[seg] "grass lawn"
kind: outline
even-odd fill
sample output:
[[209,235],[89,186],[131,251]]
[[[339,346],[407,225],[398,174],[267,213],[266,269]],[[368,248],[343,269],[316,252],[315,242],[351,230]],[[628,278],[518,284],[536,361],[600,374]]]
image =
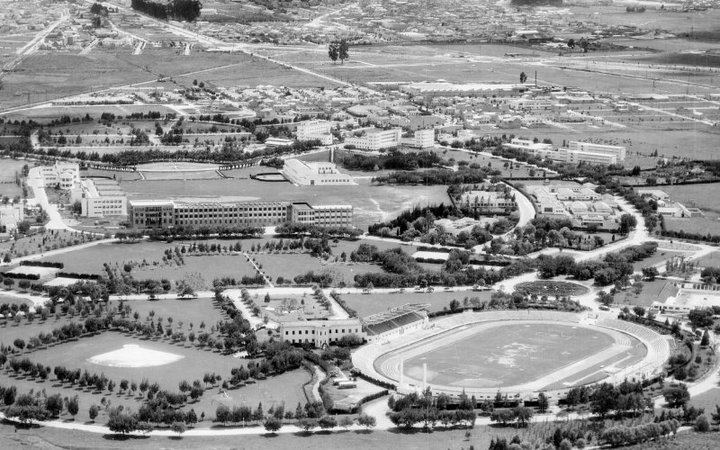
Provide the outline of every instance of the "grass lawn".
[[684,231],[690,233],[694,233],[702,235],[720,235],[720,214],[718,214],[708,210],[703,211],[707,213],[705,217],[679,218],[664,218],[667,231]]
[[6,241],[0,243],[0,254],[10,253],[11,257],[16,257],[39,253],[66,247],[70,245],[75,245],[90,242],[96,238],[81,234],[77,232],[72,232],[61,230],[47,230],[45,232]]
[[[225,314],[215,307],[211,298],[196,298],[198,299],[176,300],[136,301],[127,301],[123,303],[131,307],[131,318],[136,311],[139,315],[139,321],[145,321],[150,313],[154,311],[154,320],[162,316],[164,323],[169,318],[173,319],[174,328],[179,328],[179,322],[183,322],[183,331],[188,332],[190,329],[189,325],[193,323],[193,329],[196,334],[201,331],[199,326],[203,321],[207,326],[208,333],[210,326],[215,324],[219,320],[225,320]],[[117,301],[111,301],[109,306],[116,306],[121,302]]]
[[157,266],[151,265],[136,269],[131,272],[135,278],[140,280],[147,279],[168,279],[174,282],[185,280],[192,281],[195,289],[211,289],[214,278],[230,277],[238,280],[244,276],[254,276],[256,271],[243,255],[236,254],[232,255],[192,256],[184,256],[185,264],[180,266],[173,264],[161,264]]
[[655,301],[664,301],[670,296],[675,296],[679,289],[672,284],[674,283],[664,280],[657,279],[653,281],[642,281],[642,291],[637,295],[633,286],[615,295],[615,303],[619,304],[634,305],[649,307]]
[[[217,406],[224,404],[231,408],[235,406],[247,405],[255,409],[261,401],[265,412],[272,406],[284,404],[286,409],[294,410],[298,403],[304,405],[307,401],[302,386],[312,378],[307,370],[301,368],[278,375],[269,377],[264,380],[249,384],[236,389],[227,391],[228,398],[221,394],[217,388],[206,391],[198,403],[191,405],[199,416],[203,410],[207,418],[214,418]],[[246,365],[247,361],[240,359],[233,359],[229,357],[225,367],[225,372],[229,373],[230,369],[235,366]]]
[[697,261],[699,266],[704,267],[709,266],[720,267],[720,251],[716,251],[700,258]]
[[428,381],[434,384],[488,388],[510,386],[531,382],[559,370],[563,367],[602,351],[615,343],[613,337],[601,331],[567,325],[535,324],[511,324],[486,327],[482,324],[475,333],[459,340],[432,346],[432,350],[406,358],[404,367],[405,374],[416,380],[423,380],[423,363],[426,361]]
[[637,272],[641,271],[643,268],[656,266],[663,263],[668,260],[675,256],[680,256],[687,255],[687,252],[667,250],[657,250],[653,255],[640,261],[633,262],[633,270]]
[[[342,283],[349,286],[354,285],[354,275],[370,272],[382,272],[382,269],[377,265],[366,263],[360,263],[324,261],[305,253],[300,254],[257,254],[252,256],[262,265],[263,271],[274,281],[280,276],[292,280],[295,276],[306,273],[311,270],[316,273],[329,274],[333,275],[333,285],[337,286]],[[333,249],[333,253],[339,256],[339,254]]]
[[23,166],[27,164],[30,168],[34,165],[28,161],[5,158],[0,158],[0,183],[8,182],[8,181],[14,184],[15,178],[16,173],[21,173]]
[[[79,368],[94,373],[102,372],[115,381],[126,379],[140,382],[143,378],[158,382],[162,388],[176,391],[180,381],[187,380],[191,382],[196,379],[201,379],[205,372],[215,372],[224,377],[229,375],[230,360],[226,357],[213,352],[171,344],[160,340],[148,340],[131,337],[115,332],[107,332],[90,338],[82,338],[75,342],[71,342],[31,353],[28,357],[33,361],[52,366],[63,365],[69,368]],[[151,350],[183,356],[179,360],[163,365],[148,367],[114,367],[90,362],[89,359],[98,355],[121,349],[125,345],[135,345]]]
[[[526,439],[535,438],[538,432],[537,427],[521,428],[475,427],[470,433],[470,437],[466,437],[466,429],[458,429],[428,433],[419,431],[413,431],[408,433],[397,430],[385,431],[352,431],[333,433],[314,433],[310,435],[301,434],[255,435],[241,436],[242,449],[272,449],[282,450],[351,448],[356,449],[384,449],[391,448],[395,450],[440,449],[466,449],[472,445],[475,449],[487,448],[493,437],[506,437],[509,442],[515,434]],[[21,428],[16,431],[12,425],[0,425],[0,444],[1,448],[34,447],[43,446],[49,448],[60,447],[65,448],[74,447],[81,441],[86,448],[119,448],[130,445],[134,448],[154,450],[158,448],[193,449],[200,447],[219,449],[237,449],[239,440],[237,436],[212,437],[185,437],[179,440],[168,437],[152,437],[130,438],[124,443],[106,435],[50,428]],[[552,436],[552,423],[542,427],[550,430],[539,435],[543,438]],[[670,441],[680,441],[684,435],[680,435]],[[97,423],[104,423],[105,419],[101,417]],[[674,447],[680,449],[685,447]]]
[[145,259],[149,263],[162,260],[164,249],[174,248],[176,244],[167,244],[163,242],[139,242],[137,243],[115,243],[101,244],[79,250],[49,257],[43,258],[42,261],[61,262],[65,264],[64,271],[68,272],[89,273],[103,273],[103,264],[108,263],[122,267],[125,262],[141,262]]
[[400,306],[407,303],[430,303],[429,312],[440,311],[449,306],[451,300],[456,299],[462,303],[463,299],[467,297],[471,298],[476,297],[482,300],[490,300],[490,292],[446,292],[437,290],[432,293],[417,293],[411,292],[383,294],[374,293],[368,294],[344,294],[340,296],[346,303],[358,313],[359,317],[363,317],[382,312],[394,307]]

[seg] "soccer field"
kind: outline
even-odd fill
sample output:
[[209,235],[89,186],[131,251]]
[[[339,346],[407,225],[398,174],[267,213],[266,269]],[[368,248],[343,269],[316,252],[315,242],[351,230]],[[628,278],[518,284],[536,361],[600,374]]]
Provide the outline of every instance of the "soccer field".
[[611,336],[601,331],[565,325],[549,325],[545,323],[530,324],[524,323],[503,325],[498,323],[490,327],[481,326],[477,332],[460,340],[437,347],[430,351],[408,359],[405,363],[405,374],[415,379],[422,380],[423,363],[427,364],[428,382],[445,385],[476,387],[493,387],[512,386],[527,383],[579,360],[583,359],[610,347],[615,342]]

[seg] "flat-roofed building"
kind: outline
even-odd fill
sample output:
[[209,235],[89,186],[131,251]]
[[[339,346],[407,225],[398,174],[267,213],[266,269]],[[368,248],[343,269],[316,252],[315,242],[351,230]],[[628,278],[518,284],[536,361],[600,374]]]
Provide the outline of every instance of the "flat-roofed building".
[[432,148],[435,144],[435,133],[434,129],[425,129],[423,130],[419,130],[414,132],[413,138],[413,142],[412,146],[416,148]]
[[343,320],[315,320],[280,322],[279,335],[282,340],[291,344],[295,344],[299,345],[308,344],[318,348],[323,348],[336,342],[345,336],[355,335],[365,340],[366,336],[360,319],[345,319]]
[[176,227],[193,228],[212,228],[263,227],[277,226],[289,222],[305,223],[320,226],[352,226],[352,205],[322,206],[314,207],[306,203],[294,204],[282,201],[209,201],[199,202],[152,200],[131,200],[130,205],[130,225],[135,228],[172,228]]
[[359,149],[375,151],[388,148],[397,147],[400,143],[402,128],[383,129],[375,128],[367,128],[363,129],[355,130],[354,135],[345,138],[345,146],[352,146]]
[[57,186],[64,190],[71,190],[80,181],[79,164],[75,163],[56,161],[53,165],[40,167],[43,178],[46,187],[55,187]]
[[83,179],[71,191],[71,202],[79,201],[81,206],[81,215],[85,217],[98,218],[114,216],[124,216],[128,214],[127,197],[115,180],[105,179]]
[[568,146],[569,150],[585,153],[609,155],[615,156],[616,162],[623,162],[626,157],[626,147],[591,143],[587,142],[573,141],[569,141]]
[[315,212],[315,225],[326,227],[348,227],[352,225],[353,211],[353,207],[350,205],[317,205],[312,207]]

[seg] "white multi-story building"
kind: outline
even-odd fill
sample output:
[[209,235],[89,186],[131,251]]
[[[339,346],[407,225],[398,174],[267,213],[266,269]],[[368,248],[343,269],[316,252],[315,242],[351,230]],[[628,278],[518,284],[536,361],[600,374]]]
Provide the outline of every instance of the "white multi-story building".
[[616,155],[606,153],[592,152],[582,150],[560,149],[557,151],[566,154],[565,162],[575,164],[583,163],[601,165],[613,165],[618,163],[618,159]]
[[352,136],[346,137],[345,142],[345,146],[352,146],[359,149],[375,151],[399,146],[401,136],[402,128],[394,128],[386,130],[375,128],[366,128],[364,129],[356,130]]
[[569,141],[568,146],[569,150],[586,153],[610,155],[615,156],[617,162],[623,162],[626,157],[626,147],[622,146],[615,146],[576,141]]
[[285,161],[282,172],[290,181],[297,185],[324,185],[326,186],[355,184],[352,176],[340,172],[334,163],[328,162],[307,162],[296,159],[289,159]]
[[366,335],[359,319],[347,319],[343,320],[314,320],[281,322],[279,333],[281,339],[286,342],[293,344],[311,344],[318,348],[323,348],[337,341],[344,336],[355,335],[365,340]]
[[76,186],[80,179],[79,168],[79,164],[66,162],[56,161],[54,165],[41,167],[41,171],[44,181],[45,187],[59,187],[64,190],[69,190]]
[[99,218],[113,216],[124,216],[128,214],[128,209],[127,198],[125,194],[114,180],[102,179],[86,179],[81,181],[77,187],[72,190],[71,197],[72,202],[79,201],[81,205],[81,215],[85,217],[92,217]]
[[526,151],[532,155],[558,162],[563,162],[575,164],[584,163],[590,164],[609,165],[616,164],[624,159],[625,156],[624,147],[612,147],[616,149],[622,149],[622,152],[613,150],[609,150],[605,152],[588,150],[589,147],[575,145],[568,148],[555,148],[552,144],[536,142],[529,140],[515,138],[509,143],[504,145],[509,148],[514,148]]
[[324,120],[310,120],[298,123],[297,128],[297,137],[298,141],[302,141],[319,140],[324,145],[331,145],[333,142],[333,135],[331,134],[332,122]]
[[435,133],[434,129],[426,129],[420,130],[414,132],[413,138],[413,142],[412,146],[416,148],[430,148],[434,146],[435,142]]

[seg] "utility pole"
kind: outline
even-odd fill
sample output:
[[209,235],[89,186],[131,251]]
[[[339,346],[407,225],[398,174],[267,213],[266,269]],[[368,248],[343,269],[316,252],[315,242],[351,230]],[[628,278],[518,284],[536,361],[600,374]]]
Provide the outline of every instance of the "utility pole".
[[535,86],[537,89],[537,70],[535,70],[534,73],[534,80]]

